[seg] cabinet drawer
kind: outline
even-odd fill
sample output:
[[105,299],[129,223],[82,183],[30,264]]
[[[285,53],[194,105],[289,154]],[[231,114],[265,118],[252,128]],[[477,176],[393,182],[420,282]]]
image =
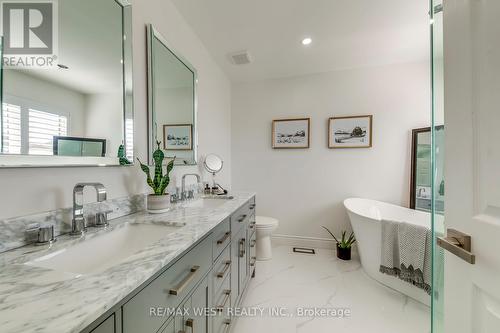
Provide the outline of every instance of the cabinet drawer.
[[230,247],[226,247],[226,248],[221,255],[218,261],[214,264],[213,273],[213,290],[214,294],[218,292],[221,287],[222,283],[231,275],[231,269],[232,263],[230,253]]
[[253,232],[249,238],[249,259],[248,257],[249,263],[249,272],[251,278],[255,272],[257,259],[256,254],[256,232]]
[[229,218],[217,226],[213,234],[213,257],[214,263],[219,256],[231,241],[230,218]]
[[231,217],[231,229],[232,233],[238,232],[240,228],[247,225],[249,220],[249,217],[254,214],[256,206],[255,203],[255,198],[253,198],[248,201],[234,213]]
[[213,297],[215,304],[213,305],[217,312],[217,315],[213,317],[212,324],[213,322],[213,332],[223,332],[227,325],[223,324],[231,319],[228,310],[231,306],[231,295],[232,291],[230,288],[230,284],[231,280],[229,275],[223,283],[219,292]]
[[249,236],[253,234],[256,230],[256,219],[255,215],[252,215],[249,217],[249,221],[247,227],[247,233]]
[[156,332],[165,321],[168,316],[163,317],[158,315],[150,315],[150,309],[158,307],[167,308],[172,308],[177,307],[180,303],[189,293],[197,283],[201,280],[211,267],[212,259],[212,237],[208,237],[186,254],[167,270],[142,290],[128,302],[123,307],[123,333],[150,332]]
[[231,320],[227,318],[222,318],[216,317],[214,321],[213,320],[214,326],[213,332],[216,333],[229,333],[231,329]]

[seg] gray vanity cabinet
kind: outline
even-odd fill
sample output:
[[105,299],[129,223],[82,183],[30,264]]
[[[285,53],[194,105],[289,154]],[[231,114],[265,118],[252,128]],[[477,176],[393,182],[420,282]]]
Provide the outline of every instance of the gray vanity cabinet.
[[165,322],[169,318],[157,315],[151,315],[150,311],[151,307],[173,309],[180,305],[184,299],[189,296],[193,289],[204,277],[211,270],[212,264],[212,234],[195,246],[170,267],[161,274],[126,303],[123,306],[123,333],[156,333]]
[[[230,318],[228,308],[238,307],[251,277],[255,270],[255,200],[251,199],[228,218],[217,226],[210,234],[187,251],[164,271],[159,273],[138,291],[124,300],[104,322],[88,328],[82,332],[101,333],[223,333],[229,332],[236,318]],[[151,314],[151,307],[169,309],[187,309],[187,312],[177,311],[164,316]],[[204,310],[220,309],[215,316],[209,315]]]
[[231,260],[232,264],[231,275],[231,286],[232,290],[231,299],[231,304],[237,306],[240,302],[244,292],[248,284],[249,279],[253,271],[250,266],[251,260],[251,241],[250,237],[254,236],[253,232],[249,232],[248,230],[255,230],[255,199],[252,198],[231,216],[231,233],[233,234],[231,246]]

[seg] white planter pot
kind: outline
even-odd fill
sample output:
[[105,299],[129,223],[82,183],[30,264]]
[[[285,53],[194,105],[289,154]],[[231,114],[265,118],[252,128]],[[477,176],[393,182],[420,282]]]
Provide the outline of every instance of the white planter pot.
[[153,195],[151,194],[147,196],[147,210],[149,213],[158,214],[166,212],[169,210],[171,205],[170,200],[170,196],[169,194],[161,195]]

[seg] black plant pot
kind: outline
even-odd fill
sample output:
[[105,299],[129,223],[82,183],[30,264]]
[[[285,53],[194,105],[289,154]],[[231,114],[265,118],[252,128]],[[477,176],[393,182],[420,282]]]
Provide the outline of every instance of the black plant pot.
[[342,260],[347,260],[345,261],[351,260],[351,248],[340,248],[340,247],[337,243],[337,258],[341,259]]

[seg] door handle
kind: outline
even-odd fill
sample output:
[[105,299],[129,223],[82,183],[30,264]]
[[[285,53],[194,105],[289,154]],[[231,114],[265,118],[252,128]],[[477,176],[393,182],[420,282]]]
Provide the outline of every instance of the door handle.
[[193,266],[190,270],[189,274],[182,280],[178,286],[173,289],[170,289],[169,292],[170,295],[175,295],[175,296],[179,295],[194,278],[197,272],[200,268],[200,266]]
[[241,239],[239,243],[240,249],[239,257],[240,256],[242,259],[245,255],[246,251],[245,252],[245,247],[246,239]]
[[216,274],[217,278],[224,278],[229,269],[231,265],[231,261],[229,260],[224,263],[224,269]]
[[447,229],[447,237],[437,237],[437,245],[446,250],[457,256],[470,264],[475,264],[475,255],[471,253],[471,236],[463,233],[454,229]]
[[185,324],[186,326],[191,328],[191,332],[194,333],[194,319],[187,319]]
[[231,232],[226,232],[222,238],[217,241],[217,245],[221,245],[231,236]]

